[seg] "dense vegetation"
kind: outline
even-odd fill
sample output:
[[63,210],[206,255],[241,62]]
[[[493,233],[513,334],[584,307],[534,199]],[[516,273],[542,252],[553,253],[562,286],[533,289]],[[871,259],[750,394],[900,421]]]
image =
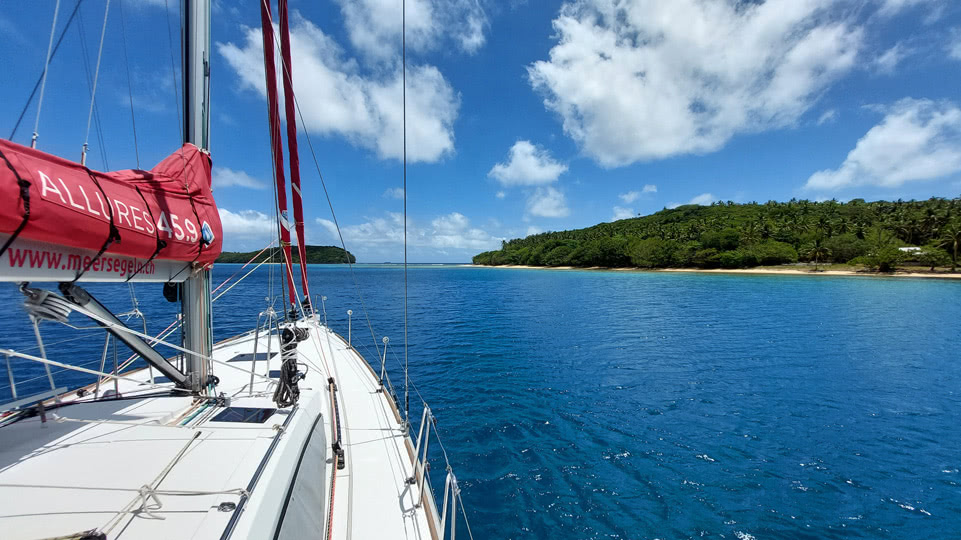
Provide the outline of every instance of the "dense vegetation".
[[[739,268],[796,263],[800,261],[861,264],[868,268],[887,271],[910,259],[923,266],[935,267],[950,266],[955,270],[961,245],[961,199],[933,198],[925,201],[867,202],[860,198],[843,204],[835,200],[820,202],[793,199],[788,202],[747,203],[717,202],[709,206],[689,205],[663,210],[652,215],[599,224],[585,229],[543,233],[504,242],[500,250],[481,253],[473,258],[474,264],[489,265],[519,264],[538,266],[673,268]],[[907,246],[922,247],[913,253],[907,253],[897,248]]]
[[[305,249],[307,264],[339,264],[348,262],[352,263],[356,262],[355,256],[339,247],[333,246],[315,246],[307,245]],[[245,263],[251,260],[259,252],[222,252],[216,262],[229,263]],[[283,255],[277,247],[263,252],[258,258],[256,263],[272,257],[274,261],[283,261]],[[299,263],[299,255],[295,245],[292,249],[292,263]]]

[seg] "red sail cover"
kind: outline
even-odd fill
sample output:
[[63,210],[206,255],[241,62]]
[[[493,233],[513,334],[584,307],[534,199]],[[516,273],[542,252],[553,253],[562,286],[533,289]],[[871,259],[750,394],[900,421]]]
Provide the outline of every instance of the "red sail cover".
[[155,258],[205,264],[213,262],[222,251],[221,221],[211,193],[211,165],[209,156],[191,144],[187,144],[149,171],[125,170],[107,173],[92,171],[76,163],[4,140],[0,142],[0,220],[0,237],[9,238],[23,222],[24,208],[17,177],[29,182],[30,218],[10,248],[16,248],[19,239],[99,251],[110,233],[110,210],[121,239],[111,243],[105,252],[145,260],[153,256],[158,247],[157,236],[166,243]]

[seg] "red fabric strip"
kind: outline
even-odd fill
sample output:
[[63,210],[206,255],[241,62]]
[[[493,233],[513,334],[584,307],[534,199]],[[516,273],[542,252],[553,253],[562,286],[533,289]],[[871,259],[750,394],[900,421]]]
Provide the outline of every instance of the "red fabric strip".
[[292,202],[299,252],[302,286],[305,298],[310,298],[306,263],[306,246],[301,193],[300,194],[301,182],[300,175],[294,91],[292,81],[292,67],[290,49],[287,0],[278,0],[279,6],[279,18],[281,38],[281,51],[283,63],[283,79],[285,99],[285,108],[287,131],[288,153],[292,191]]
[[[287,210],[286,185],[284,171],[283,155],[278,104],[276,73],[274,57],[274,39],[269,0],[261,0],[261,14],[266,84],[268,101],[271,144],[273,154],[277,189],[278,206],[282,221],[287,223]],[[282,222],[280,230],[281,240],[284,256],[289,301],[292,306],[296,301],[296,292],[294,286],[291,259],[290,232]]]

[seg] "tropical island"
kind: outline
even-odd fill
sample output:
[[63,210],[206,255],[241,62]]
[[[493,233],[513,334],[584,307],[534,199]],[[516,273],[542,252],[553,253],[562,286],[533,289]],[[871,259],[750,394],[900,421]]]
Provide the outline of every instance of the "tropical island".
[[609,222],[582,229],[542,233],[503,242],[501,249],[478,254],[472,259],[475,265],[515,265],[553,267],[587,267],[665,269],[739,269],[808,263],[815,271],[823,270],[825,264],[852,270],[892,272],[904,266],[929,272],[956,272],[961,242],[961,199],[932,198],[924,201],[885,201],[867,202],[858,198],[844,204],[835,200],[820,202],[793,199],[788,202],[745,203],[715,202],[709,206],[687,205],[662,210],[651,215]]
[[[307,264],[334,264],[355,263],[356,259],[354,255],[338,246],[319,246],[305,245],[306,259]],[[222,263],[235,263],[260,262],[271,259],[277,262],[282,262],[283,256],[279,248],[272,248],[267,250],[246,252],[222,252],[215,262]],[[292,250],[292,262],[297,265],[300,260],[298,252],[295,246]],[[256,257],[257,261],[251,261]]]

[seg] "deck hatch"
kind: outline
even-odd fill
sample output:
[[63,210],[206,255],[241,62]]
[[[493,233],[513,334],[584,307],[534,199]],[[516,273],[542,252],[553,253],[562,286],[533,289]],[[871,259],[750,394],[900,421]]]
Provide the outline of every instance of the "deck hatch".
[[209,421],[215,422],[259,423],[264,423],[268,419],[276,412],[276,408],[228,407]]
[[[227,361],[230,362],[240,362],[245,361],[249,362],[254,359],[254,355],[251,353],[239,353]],[[271,352],[269,358],[266,352],[262,353],[258,352],[255,360],[259,362],[268,360],[274,357],[278,353]]]

